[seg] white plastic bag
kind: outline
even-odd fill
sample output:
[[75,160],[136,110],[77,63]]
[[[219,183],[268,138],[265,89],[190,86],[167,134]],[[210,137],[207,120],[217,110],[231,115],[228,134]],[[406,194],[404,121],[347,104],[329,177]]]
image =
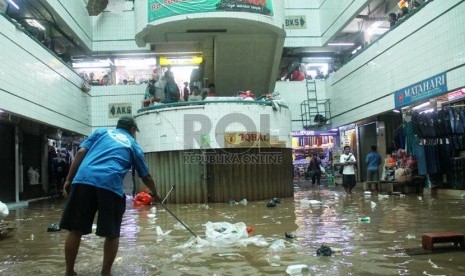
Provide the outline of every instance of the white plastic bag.
[[249,237],[246,228],[246,224],[242,222],[237,223],[233,224],[226,222],[206,222],[206,239],[213,243],[217,246],[229,246],[237,244],[241,239]]
[[320,164],[320,166],[319,164],[320,170],[322,174],[326,174],[326,171],[324,167]]
[[7,205],[0,201],[0,217],[3,218],[9,215],[9,211]]

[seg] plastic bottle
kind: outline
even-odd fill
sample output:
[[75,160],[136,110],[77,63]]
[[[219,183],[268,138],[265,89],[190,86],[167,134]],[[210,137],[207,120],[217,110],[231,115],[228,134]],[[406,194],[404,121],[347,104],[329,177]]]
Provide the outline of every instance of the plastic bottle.
[[362,217],[358,219],[359,222],[363,222],[370,223],[371,220],[370,217]]

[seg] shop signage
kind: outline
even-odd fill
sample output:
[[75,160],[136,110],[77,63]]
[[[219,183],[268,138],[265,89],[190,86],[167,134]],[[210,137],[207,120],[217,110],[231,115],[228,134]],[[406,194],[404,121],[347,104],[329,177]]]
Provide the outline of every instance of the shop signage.
[[287,16],[285,17],[285,21],[284,28],[287,29],[306,29],[307,27],[306,20],[306,16],[302,15],[300,16]]
[[270,134],[264,134],[256,132],[226,132],[224,138],[226,148],[241,148],[262,147],[271,147],[270,138]]
[[132,115],[132,104],[130,103],[110,103],[112,104],[108,104],[108,114],[109,118],[118,118],[124,115]]
[[172,16],[196,13],[217,12],[243,12],[265,14],[263,15],[273,16],[273,7],[272,0],[148,0],[148,22],[150,22]]
[[395,100],[395,108],[398,108],[407,106],[417,102],[422,101],[435,96],[438,96],[447,92],[447,82],[446,73],[442,73],[421,81],[409,86],[396,91],[394,92]]
[[334,136],[338,135],[338,131],[337,129],[335,130],[323,130],[317,131],[319,130],[313,131],[295,131],[290,134],[293,136]]
[[194,56],[192,57],[160,57],[160,66],[177,65],[200,65],[204,59],[200,56]]

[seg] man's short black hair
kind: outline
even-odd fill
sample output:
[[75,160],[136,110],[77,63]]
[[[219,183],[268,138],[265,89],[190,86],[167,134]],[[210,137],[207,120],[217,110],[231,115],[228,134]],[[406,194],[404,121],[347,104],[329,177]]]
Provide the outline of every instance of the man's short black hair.
[[132,127],[135,127],[138,132],[139,130],[137,124],[135,120],[132,116],[123,116],[121,117],[120,117],[117,123],[117,128],[120,128],[130,131]]
[[344,145],[344,150],[348,148],[350,151],[350,146],[346,145],[345,147]]
[[377,146],[375,145],[371,145],[371,149],[372,151],[376,151],[377,150]]

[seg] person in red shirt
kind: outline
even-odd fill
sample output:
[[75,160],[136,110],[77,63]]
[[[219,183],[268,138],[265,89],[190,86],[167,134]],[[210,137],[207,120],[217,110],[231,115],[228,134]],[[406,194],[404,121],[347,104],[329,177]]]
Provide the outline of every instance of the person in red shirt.
[[293,81],[301,81],[305,80],[305,76],[304,74],[299,67],[295,69],[292,74],[290,80]]
[[215,97],[217,96],[216,92],[216,88],[214,83],[210,83],[208,87],[209,91],[207,95],[205,96],[208,97]]

